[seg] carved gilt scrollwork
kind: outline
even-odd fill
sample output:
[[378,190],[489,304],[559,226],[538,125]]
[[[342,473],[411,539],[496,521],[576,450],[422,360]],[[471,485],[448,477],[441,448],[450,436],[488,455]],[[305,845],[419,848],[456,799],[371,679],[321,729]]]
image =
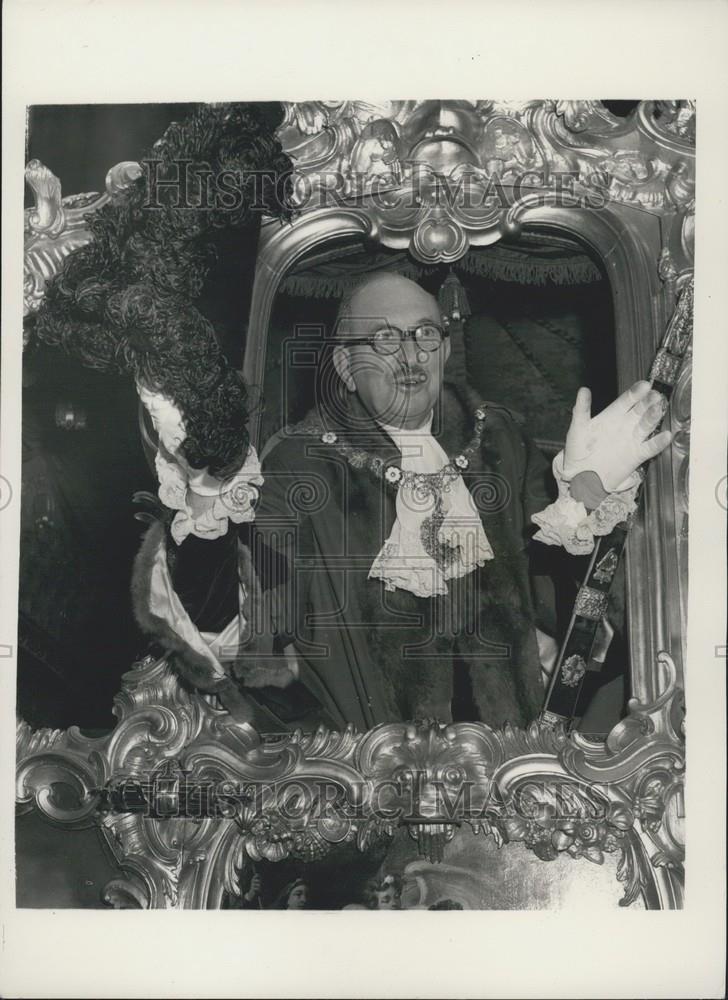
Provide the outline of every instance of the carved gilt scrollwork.
[[694,199],[694,102],[645,102],[627,119],[618,119],[598,101],[514,101],[467,101],[313,102],[285,105],[285,119],[278,133],[284,149],[295,160],[294,199],[302,212],[326,205],[359,204],[364,198],[379,240],[386,246],[409,250],[414,257],[427,263],[456,260],[472,246],[482,246],[518,232],[519,220],[537,195],[542,200],[599,208],[611,201],[660,213],[686,209]]
[[60,180],[44,165],[37,160],[31,160],[25,168],[25,178],[34,195],[35,206],[25,210],[24,227],[24,316],[36,312],[43,298],[48,281],[58,273],[66,257],[75,249],[89,242],[91,238],[87,222],[89,214],[101,208],[141,176],[141,166],[135,162],[127,161],[117,164],[107,173],[105,194],[87,193],[62,197]]
[[379,726],[367,733],[317,731],[262,738],[199,695],[183,689],[164,660],[145,659],[126,675],[115,703],[118,725],[108,736],[89,740],[76,729],[32,732],[25,723],[18,723],[17,798],[20,809],[34,808],[56,823],[75,828],[95,824],[103,831],[121,872],[105,889],[104,898],[110,905],[179,908],[217,907],[224,894],[239,894],[238,872],[253,860],[318,859],[342,843],[355,843],[361,849],[405,826],[426,858],[439,861],[457,824],[467,823],[475,833],[493,837],[497,845],[519,842],[545,861],[562,854],[601,864],[606,853],[619,853],[625,906],[643,892],[648,905],[679,906],[682,881],[682,728],[674,706],[680,699],[674,664],[664,653],[665,689],[654,705],[631,704],[629,717],[602,743],[535,723],[525,730],[495,730],[478,723]]
[[[692,345],[688,344],[683,362],[675,381],[670,410],[670,424],[673,435],[672,449],[673,479],[673,492],[675,508],[675,528],[678,570],[680,586],[680,609],[684,635],[687,624],[688,564],[689,498],[689,469],[691,425]],[[692,278],[686,283],[679,294],[678,304],[689,295],[692,304]],[[679,312],[677,306],[674,315]]]

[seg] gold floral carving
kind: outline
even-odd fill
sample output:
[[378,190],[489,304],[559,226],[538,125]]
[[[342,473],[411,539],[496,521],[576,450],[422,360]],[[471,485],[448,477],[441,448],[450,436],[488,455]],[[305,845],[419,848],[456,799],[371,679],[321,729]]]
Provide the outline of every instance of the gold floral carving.
[[349,102],[345,101],[288,103],[278,134],[284,149],[294,160],[294,200],[302,213],[330,204],[367,208],[372,236],[388,247],[407,250],[425,263],[457,260],[472,246],[487,245],[519,231],[521,218],[534,203],[599,207],[610,202],[663,214],[684,210],[694,203],[694,102],[644,102],[624,120],[615,116],[599,101],[430,101]]
[[58,273],[66,257],[74,250],[90,241],[91,237],[88,227],[88,216],[105,205],[141,175],[141,167],[135,162],[120,162],[108,172],[104,194],[90,193],[62,197],[60,181],[48,168],[37,160],[31,160],[25,168],[25,178],[34,195],[35,205],[25,211],[24,224],[24,316],[35,312],[43,299],[48,281]]
[[[114,705],[118,723],[110,735],[90,740],[76,729],[32,731],[24,722],[17,725],[17,800],[20,810],[34,809],[55,823],[72,828],[97,825],[115,856],[120,874],[106,886],[104,897],[110,905],[173,908],[218,908],[224,893],[239,893],[238,873],[253,859],[317,859],[344,841],[363,848],[405,826],[425,857],[438,861],[457,824],[466,823],[478,834],[493,837],[497,845],[517,841],[546,861],[561,853],[600,864],[606,853],[619,853],[625,906],[642,892],[647,906],[678,907],[682,897],[682,788],[684,764],[681,701],[674,665],[667,654],[661,654],[666,686],[654,705],[631,704],[629,717],[614,729],[606,743],[536,723],[525,729],[494,730],[481,723],[384,724],[366,733],[317,731],[262,737],[211,703],[214,699],[184,690],[164,660],[144,659],[127,675]],[[209,788],[227,807],[225,814],[211,814]],[[338,789],[340,799],[322,793],[322,787]]]

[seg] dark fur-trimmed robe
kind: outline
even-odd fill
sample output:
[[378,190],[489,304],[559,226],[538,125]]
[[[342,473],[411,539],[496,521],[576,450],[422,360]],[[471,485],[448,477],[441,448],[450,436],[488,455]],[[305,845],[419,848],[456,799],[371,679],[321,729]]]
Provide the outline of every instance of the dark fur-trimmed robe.
[[[448,595],[421,599],[404,590],[386,591],[381,580],[368,579],[369,569],[395,523],[396,491],[369,469],[358,467],[321,438],[322,428],[387,463],[399,464],[399,453],[388,435],[369,417],[355,395],[349,395],[345,409],[321,419],[313,415],[276,437],[262,457],[265,483],[252,534],[253,561],[270,604],[270,617],[279,648],[295,643],[302,684],[319,700],[327,721],[367,728],[380,722],[419,718],[450,719],[454,690],[468,706],[458,714],[494,725],[527,723],[538,714],[544,697],[535,631],[536,622],[553,632],[545,601],[536,600],[529,571],[530,515],[552,501],[547,491],[550,470],[547,462],[524,435],[517,417],[503,407],[488,403],[483,441],[463,477],[481,512],[483,525],[495,556],[468,576],[448,581]],[[477,396],[446,384],[434,416],[432,432],[450,458],[462,451],[472,440]]]
[[[523,433],[519,418],[504,407],[488,403],[484,435],[463,477],[476,502],[495,557],[465,577],[448,581],[448,594],[424,599],[403,590],[387,591],[382,581],[368,578],[370,567],[390,533],[396,517],[396,493],[392,486],[321,440],[324,429],[386,463],[399,465],[400,455],[390,438],[367,414],[355,395],[348,395],[334,416],[311,416],[275,436],[264,450],[262,464],[265,480],[254,524],[230,526],[226,535],[213,541],[190,536],[178,548],[161,525],[151,528],[136,564],[134,591],[138,621],[172,654],[179,673],[202,690],[244,687],[243,714],[259,728],[354,724],[362,730],[382,722],[429,718],[480,720],[494,725],[527,723],[539,713],[544,697],[534,625],[553,635],[556,629],[552,583],[530,566],[531,515],[551,502],[553,483],[547,461]],[[240,613],[247,620],[237,659],[228,664],[226,682],[213,675],[173,629],[158,627],[145,609],[151,553],[157,544],[165,544],[171,582],[184,610],[200,632],[219,633]],[[460,453],[473,439],[475,410],[481,401],[465,388],[445,383],[431,431],[450,458]],[[292,642],[296,648],[301,680],[281,688],[286,673],[283,649]],[[248,596],[239,608],[239,577]],[[248,687],[253,667],[257,672],[254,689]]]

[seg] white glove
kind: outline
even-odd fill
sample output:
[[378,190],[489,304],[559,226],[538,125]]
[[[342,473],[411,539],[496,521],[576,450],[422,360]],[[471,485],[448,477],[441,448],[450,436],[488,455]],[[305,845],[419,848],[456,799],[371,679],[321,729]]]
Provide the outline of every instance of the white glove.
[[642,381],[635,384],[595,417],[591,417],[591,391],[586,387],[579,388],[564,449],[563,476],[568,482],[580,472],[591,471],[598,475],[606,491],[610,493],[627,488],[629,479],[642,464],[659,454],[672,440],[671,432],[665,430],[652,438],[648,437],[655,429],[664,415],[666,402],[660,393],[651,389],[649,382]]

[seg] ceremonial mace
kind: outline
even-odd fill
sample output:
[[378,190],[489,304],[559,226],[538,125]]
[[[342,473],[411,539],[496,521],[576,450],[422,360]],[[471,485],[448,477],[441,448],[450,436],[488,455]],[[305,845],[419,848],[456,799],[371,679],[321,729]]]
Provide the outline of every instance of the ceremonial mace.
[[[541,721],[553,725],[562,724],[572,729],[580,719],[577,714],[582,687],[588,672],[600,670],[601,664],[594,657],[595,640],[598,628],[607,614],[611,590],[631,526],[637,514],[636,509],[625,521],[618,523],[608,535],[597,538],[583,582],[577,594],[569,624],[550,681],[540,717]],[[669,401],[692,336],[694,283],[692,278],[683,289],[661,345],[656,354],[648,376],[653,388]],[[634,500],[638,510],[644,488],[644,475]]]

